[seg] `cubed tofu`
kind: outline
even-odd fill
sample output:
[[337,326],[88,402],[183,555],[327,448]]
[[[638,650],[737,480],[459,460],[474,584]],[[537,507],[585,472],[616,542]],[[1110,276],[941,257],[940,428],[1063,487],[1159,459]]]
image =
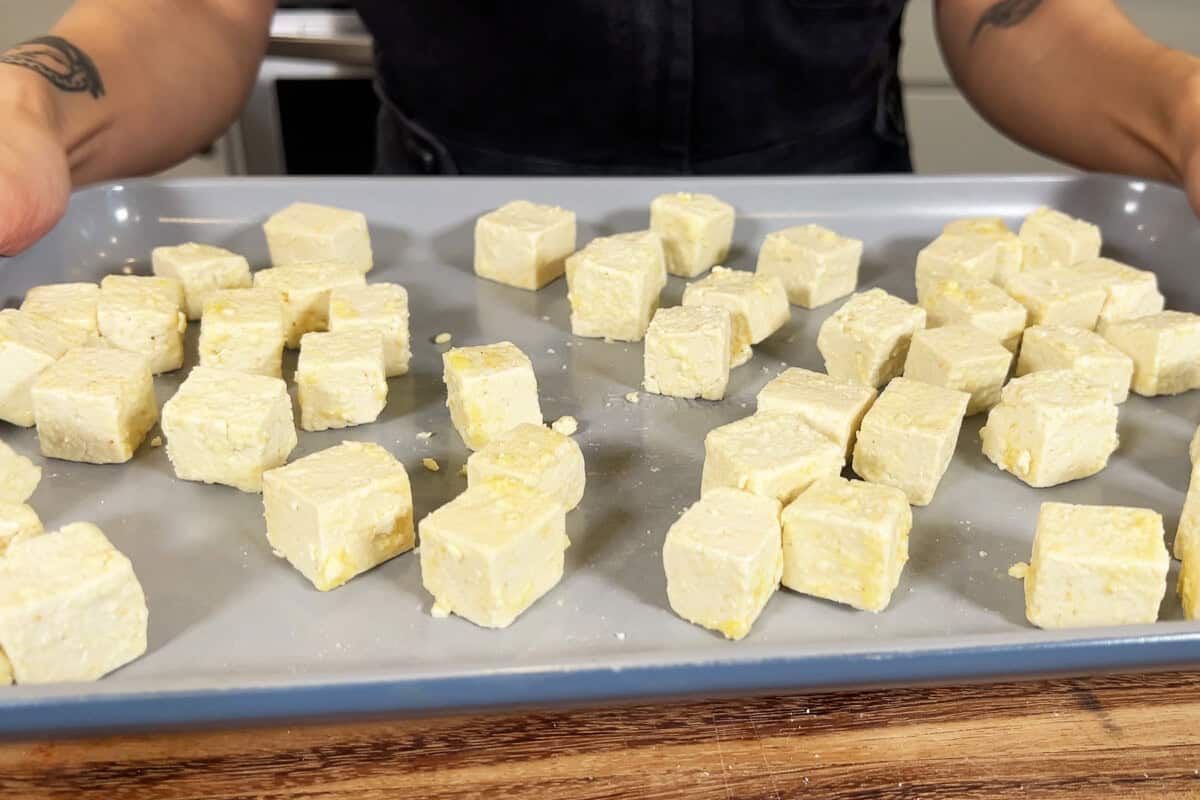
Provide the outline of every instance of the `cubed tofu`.
[[268,542],[276,553],[285,558],[320,591],[329,591],[399,554],[412,549],[415,542],[412,495],[405,467],[377,443],[345,442],[265,472],[261,476]]
[[1109,389],[1114,403],[1122,403],[1127,399],[1134,370],[1132,359],[1095,332],[1079,328],[1056,326],[1034,326],[1025,331],[1016,370],[1017,377],[1044,370],[1072,370]]
[[86,332],[50,318],[13,309],[0,310],[0,419],[21,427],[31,427],[34,423],[31,390],[39,375],[71,349],[83,345],[90,337]]
[[999,401],[1002,387],[1007,379],[1013,359],[1012,353],[998,342],[995,337],[973,326],[958,324],[919,331],[914,334],[905,365],[904,377],[930,384],[969,393],[970,397],[966,412],[969,416],[988,410]]
[[576,218],[575,213],[559,207],[517,200],[507,204],[478,218],[474,232],[474,272],[480,277],[518,288],[536,291],[563,275],[566,258],[576,249]]
[[247,288],[251,286],[250,267],[245,257],[222,248],[204,244],[187,243],[179,245],[153,248],[151,255],[152,268],[155,275],[178,280],[184,290],[186,315],[190,320],[197,320],[201,318],[205,301],[215,292],[221,290]]
[[474,484],[464,492],[423,519],[420,524],[420,564],[423,585],[434,598],[433,615],[443,617],[453,613],[485,628],[505,628],[562,579],[565,551],[570,544],[565,531],[565,507],[555,499],[515,480],[500,478]]
[[705,458],[702,474],[701,495],[722,488],[737,488],[787,503],[818,478],[839,474],[844,466],[845,452],[842,446],[791,414],[757,413],[750,416],[710,430],[705,439]]
[[997,267],[997,250],[995,238],[943,233],[918,252],[915,271],[915,280],[919,294],[922,287],[931,280],[936,280],[945,276],[956,276],[962,280],[973,280],[991,281],[995,275]]
[[861,610],[880,612],[888,606],[908,558],[908,544],[912,523],[912,513],[905,494],[897,488],[830,476],[816,481],[784,509],[781,516],[784,566],[782,584],[792,590],[846,604]]
[[1189,482],[1173,545],[1174,557],[1183,561],[1185,553],[1190,549],[1200,549],[1200,467],[1194,463],[1191,469]]
[[853,452],[852,470],[865,480],[897,488],[903,491],[911,505],[924,506],[930,503],[952,458],[970,397],[967,393],[901,377],[890,382],[864,417]]
[[35,491],[41,479],[42,468],[14,450],[6,443],[0,440],[0,502],[23,504]]
[[738,640],[746,636],[779,585],[783,570],[779,501],[735,489],[723,488],[706,494],[682,514],[667,532],[662,552],[669,604],[674,612],[691,623],[719,632],[729,639]]
[[33,406],[41,452],[48,457],[95,464],[122,463],[129,460],[160,416],[148,358],[141,354],[112,348],[82,347],[70,351],[40,375],[32,390]]
[[517,480],[557,500],[569,511],[577,507],[583,497],[586,479],[584,459],[579,445],[570,437],[541,425],[522,423],[493,439],[483,448],[471,454],[466,464],[469,487],[498,478]]
[[302,428],[307,431],[319,431],[374,422],[386,405],[388,391],[382,334],[374,329],[354,330],[306,334],[302,339],[294,379],[297,386]]
[[305,333],[326,331],[329,323],[329,299],[333,288],[361,286],[365,285],[365,279],[362,273],[341,262],[299,264],[299,265],[261,270],[253,274],[253,287],[273,289],[281,293],[288,326],[287,347],[293,349],[298,348],[300,339]]
[[246,492],[261,492],[263,472],[284,464],[297,443],[291,402],[286,385],[281,379],[202,366],[193,368],[174,396],[163,406],[162,429],[167,438],[166,450],[179,479],[229,485]]
[[699,276],[725,259],[731,246],[736,213],[734,207],[710,194],[680,192],[660,195],[652,201],[650,209],[650,229],[661,236],[664,244],[668,273],[687,278]]
[[149,359],[151,371],[155,374],[173,371],[182,367],[184,358],[183,337],[188,320],[182,310],[184,302],[182,285],[175,279],[144,276],[109,275],[102,281],[97,308],[97,320],[100,333],[107,342],[115,347],[144,355]]
[[1189,444],[1189,460],[1194,464],[1200,461],[1200,426],[1198,426]]
[[1019,232],[1020,238],[1038,245],[1057,261],[1068,266],[1090,258],[1099,258],[1102,242],[1101,231],[1097,226],[1054,209],[1043,207],[1034,211],[1024,219]]
[[659,305],[660,291],[664,287],[662,245],[657,239],[612,236],[595,239],[584,248],[565,259],[572,333],[577,336],[629,342],[642,340],[652,317]]
[[1022,271],[1007,281],[1006,291],[1028,310],[1028,325],[1053,325],[1078,327],[1090,330],[1095,329],[1101,311],[1107,299],[1105,287],[1069,268],[1049,267],[1044,269]]
[[260,288],[229,289],[208,293],[204,302],[198,348],[201,365],[281,378],[282,356],[288,333],[288,321],[281,293],[274,289]]
[[377,330],[383,337],[385,366],[388,377],[407,374],[411,358],[408,295],[405,287],[392,283],[376,283],[363,286],[348,286],[335,288],[330,292],[329,330],[333,332],[367,329]]
[[263,226],[273,267],[282,267],[314,262],[339,262],[363,275],[373,268],[373,257],[366,217],[360,212],[305,202],[296,202],[269,217]]
[[509,341],[495,344],[451,349],[443,354],[443,379],[447,389],[447,405],[454,425],[468,449],[479,450],[497,437],[523,422],[541,425],[543,421],[537,390],[537,384],[531,361],[522,351]]
[[10,503],[0,501],[0,559],[4,556],[8,548],[25,539],[40,535],[44,532],[41,520],[30,506],[20,503]]
[[776,277],[720,267],[714,267],[709,275],[688,285],[682,295],[682,306],[713,306],[725,308],[730,312],[732,327],[731,352],[731,366],[736,367],[748,361],[752,355],[751,345],[759,343],[778,330],[790,319],[790,310],[786,292],[781,281]]
[[816,308],[853,292],[857,286],[858,272],[863,251],[863,241],[840,235],[824,226],[810,224],[787,228],[767,235],[759,252],[756,267],[757,274],[777,277],[782,281],[790,303],[807,308]]
[[1001,402],[990,411],[986,424],[980,431],[983,454],[999,467],[1031,486],[1042,488],[1090,476],[1103,470],[1119,442],[1117,432],[1118,411],[1109,389],[1072,370],[1044,370],[1011,381],[1001,393]]
[[732,343],[732,316],[727,309],[713,306],[677,306],[657,310],[648,328],[644,348],[644,387],[648,392],[691,399],[699,397],[709,400],[721,400],[725,394],[730,376]]
[[99,284],[86,282],[73,282],[37,286],[30,288],[21,303],[21,310],[53,319],[94,336],[99,334],[96,311],[100,292]]
[[855,295],[821,324],[817,340],[817,347],[823,357],[827,373],[831,376],[877,388],[901,374],[913,333],[926,327],[926,311],[877,288]]
[[50,535],[30,537],[11,546],[0,562],[0,647],[18,684],[36,684],[95,680],[139,657],[146,651],[148,616],[144,593],[128,558],[118,551],[95,525],[75,522]]
[[943,227],[943,235],[968,237],[988,244],[994,252],[995,267],[994,280],[996,275],[1020,269],[1023,256],[1023,250],[1021,241],[1002,219],[997,217],[971,218],[953,220]]
[[1194,620],[1200,619],[1200,547],[1193,543],[1177,556],[1181,561],[1177,582],[1177,589],[1185,619]]
[[1131,389],[1142,396],[1174,395],[1200,387],[1200,315],[1176,311],[1163,311],[1136,319],[1105,324],[1099,332],[1112,344],[1132,358],[1134,369]]
[[1024,239],[1018,239],[1019,245],[1019,258],[1001,261],[998,265],[993,281],[999,286],[1007,290],[1009,282],[1017,275],[1024,272],[1031,272],[1054,267],[1063,267],[1064,265],[1053,257],[1038,244]]
[[994,284],[977,280],[947,280],[934,283],[928,287],[919,304],[927,311],[927,328],[936,328],[950,325],[967,324],[987,333],[1013,353],[1017,350],[1026,324],[1028,313],[1025,307],[1013,299],[1003,290]]
[[851,454],[855,437],[863,417],[877,396],[876,389],[855,382],[831,377],[825,374],[799,368],[788,368],[764,386],[757,396],[757,413],[793,414],[808,425],[831,439],[843,449],[846,458]]
[[1165,300],[1158,288],[1157,277],[1154,272],[1139,269],[1108,258],[1094,258],[1085,260],[1073,265],[1072,270],[1084,276],[1094,283],[1103,287],[1106,292],[1106,299],[1099,316],[1100,325],[1114,322],[1133,319],[1163,311]]
[[633,243],[643,247],[648,247],[653,255],[658,271],[661,286],[665,287],[668,281],[669,274],[666,265],[666,254],[663,239],[657,232],[647,229],[643,230],[614,234],[606,238]]
[[1166,591],[1166,579],[1170,561],[1164,542],[1162,517],[1149,509],[1108,506],[1091,506],[1049,502],[1041,504],[1030,563],[1024,582],[1027,620],[1040,628],[1053,629],[1155,622]]

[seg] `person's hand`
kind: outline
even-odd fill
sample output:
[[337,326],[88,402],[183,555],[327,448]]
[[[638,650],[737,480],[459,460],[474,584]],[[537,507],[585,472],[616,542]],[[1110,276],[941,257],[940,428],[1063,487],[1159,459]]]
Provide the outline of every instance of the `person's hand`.
[[65,211],[71,190],[70,172],[67,157],[56,131],[45,116],[26,107],[0,107],[0,193],[0,255],[13,255],[29,247],[48,232],[58,221]]
[[1192,59],[1195,66],[1194,76],[1185,82],[1183,90],[1179,92],[1173,122],[1175,134],[1174,139],[1174,167],[1182,188],[1186,191],[1193,209],[1200,217],[1200,59]]

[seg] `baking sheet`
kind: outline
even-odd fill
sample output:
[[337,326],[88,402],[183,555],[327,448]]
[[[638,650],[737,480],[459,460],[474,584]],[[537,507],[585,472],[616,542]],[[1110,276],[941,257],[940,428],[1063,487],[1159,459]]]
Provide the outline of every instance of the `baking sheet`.
[[[1170,308],[1200,311],[1200,227],[1181,194],[1167,187],[1111,177],[579,179],[234,179],[135,182],[89,188],[74,195],[66,219],[33,250],[0,263],[0,303],[15,307],[30,285],[96,279],[125,267],[147,274],[150,248],[192,240],[223,245],[267,265],[260,224],[270,212],[299,199],[363,210],[369,218],[377,266],[368,279],[405,284],[412,305],[413,371],[389,382],[389,402],[379,424],[301,435],[293,459],[346,440],[376,440],[397,455],[410,471],[418,519],[466,487],[458,472],[467,455],[445,411],[437,333],[450,332],[456,346],[512,339],[534,360],[546,420],[574,414],[587,464],[588,493],[567,521],[571,542],[563,582],[505,631],[483,630],[460,618],[432,619],[414,554],[406,554],[330,593],[318,593],[265,543],[260,495],[175,480],[164,450],[145,445],[127,465],[97,466],[41,459],[33,432],[0,424],[0,437],[44,465],[44,481],[31,501],[50,530],[74,520],[95,521],[130,558],[145,588],[151,612],[147,655],[95,684],[0,688],[0,734],[17,734],[385,712],[430,712],[464,708],[1175,667],[1200,661],[1200,626],[1183,622],[1171,576],[1160,624],[1047,633],[1025,623],[1021,584],[1005,574],[1011,563],[1028,559],[1037,509],[1043,500],[1147,506],[1163,512],[1169,539],[1176,527],[1188,476],[1187,443],[1200,417],[1200,393],[1150,400],[1132,396],[1120,413],[1121,446],[1107,470],[1092,478],[1048,490],[1033,490],[993,467],[979,452],[980,415],[965,423],[956,455],[931,507],[915,510],[909,563],[889,609],[878,616],[781,590],[744,641],[735,643],[678,619],[667,606],[660,548],[667,528],[698,493],[706,431],[752,412],[755,393],[787,365],[821,369],[816,330],[841,301],[811,312],[793,307],[791,322],[757,348],[754,360],[734,371],[727,400],[714,404],[641,394],[636,405],[624,399],[642,380],[641,346],[573,338],[563,280],[535,294],[475,279],[470,269],[474,217],[516,197],[559,204],[578,212],[580,245],[596,235],[645,228],[650,198],[669,190],[713,191],[739,209],[729,266],[750,270],[766,232],[815,221],[866,241],[859,289],[879,286],[912,300],[914,255],[951,217],[997,215],[1014,222],[1040,204],[1053,205],[1102,225],[1108,255],[1157,271]],[[187,370],[156,379],[160,404],[170,397]],[[684,282],[672,277],[663,305],[677,304]],[[194,362],[197,324],[189,330],[189,365]],[[421,468],[425,456],[440,461],[440,473]]]

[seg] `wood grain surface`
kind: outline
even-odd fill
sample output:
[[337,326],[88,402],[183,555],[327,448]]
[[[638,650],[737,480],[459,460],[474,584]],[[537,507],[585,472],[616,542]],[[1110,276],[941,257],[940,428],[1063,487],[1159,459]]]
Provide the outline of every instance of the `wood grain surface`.
[[205,799],[373,800],[377,798],[619,798],[883,798],[1200,797],[1200,673],[1170,673],[966,687],[898,689],[419,719],[396,719],[229,731],[176,732],[83,740],[0,743],[0,798]]

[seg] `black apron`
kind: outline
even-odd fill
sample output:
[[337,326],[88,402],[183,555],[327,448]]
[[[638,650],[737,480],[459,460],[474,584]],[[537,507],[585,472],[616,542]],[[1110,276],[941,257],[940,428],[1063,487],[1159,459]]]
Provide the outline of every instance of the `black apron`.
[[358,0],[354,3],[375,38],[379,93],[383,101],[378,130],[378,171],[393,174],[791,174],[912,171],[897,67],[904,0],[554,0],[540,4],[498,0]]

